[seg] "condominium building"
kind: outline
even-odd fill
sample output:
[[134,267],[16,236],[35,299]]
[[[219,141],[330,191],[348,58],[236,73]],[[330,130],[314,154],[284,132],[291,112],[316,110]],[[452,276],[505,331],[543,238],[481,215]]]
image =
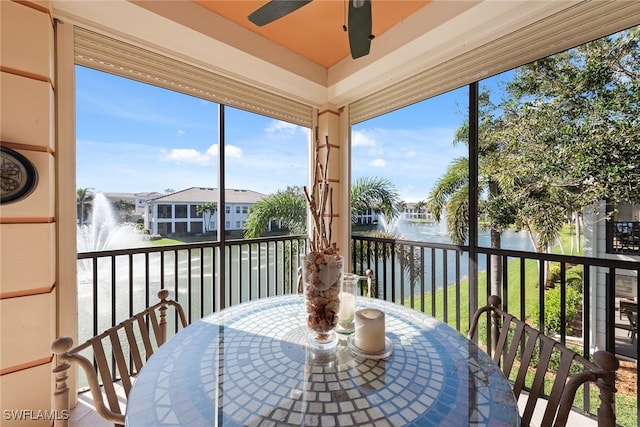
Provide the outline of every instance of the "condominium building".
[[[145,218],[145,225],[152,233],[165,236],[175,234],[202,234],[218,230],[216,210],[208,210],[201,212],[197,207],[210,203],[215,203],[218,199],[218,188],[191,187],[190,188],[152,199],[146,202],[147,206]],[[254,191],[241,189],[226,189],[225,194],[225,230],[242,230],[250,207],[267,196]]]

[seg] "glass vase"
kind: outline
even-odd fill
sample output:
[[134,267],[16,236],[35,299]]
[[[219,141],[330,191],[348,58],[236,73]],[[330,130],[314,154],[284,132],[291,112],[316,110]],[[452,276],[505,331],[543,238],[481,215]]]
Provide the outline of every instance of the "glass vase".
[[353,333],[355,329],[354,319],[355,315],[357,291],[357,285],[360,278],[358,275],[350,273],[345,273],[343,276],[340,295],[340,308],[338,318],[338,324],[336,328],[336,332],[345,335]]
[[307,325],[309,329],[308,338],[308,346],[315,351],[334,351],[338,341],[335,330],[338,323],[338,316],[340,309],[340,295],[343,279],[343,257],[336,254],[329,254],[319,251],[313,251],[303,256],[302,271],[302,277],[305,299],[305,305],[307,317]]

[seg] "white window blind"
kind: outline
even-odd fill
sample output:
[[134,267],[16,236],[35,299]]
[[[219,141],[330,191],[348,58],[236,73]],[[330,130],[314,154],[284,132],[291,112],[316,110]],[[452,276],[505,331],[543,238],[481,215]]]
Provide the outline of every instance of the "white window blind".
[[194,96],[306,127],[312,127],[312,107],[267,91],[185,63],[181,62],[107,36],[76,26],[74,30],[74,52],[76,64],[82,65],[135,80]]

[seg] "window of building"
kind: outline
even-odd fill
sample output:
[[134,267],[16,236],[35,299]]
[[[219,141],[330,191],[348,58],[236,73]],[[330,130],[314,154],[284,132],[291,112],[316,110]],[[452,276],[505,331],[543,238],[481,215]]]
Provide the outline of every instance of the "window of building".
[[172,232],[171,227],[171,223],[159,223],[158,226],[158,234],[162,235],[163,236],[169,235]]
[[248,212],[248,206],[243,206],[242,208],[242,212],[243,214],[247,214]]
[[236,206],[236,214],[240,214],[241,212],[241,208],[240,206]]
[[203,230],[203,223],[201,222],[191,222],[190,225],[190,232],[194,234],[202,234]]
[[175,205],[175,218],[187,218],[187,205]]
[[161,204],[159,205],[158,206],[158,218],[172,218],[172,205]]
[[198,214],[198,206],[200,205],[190,205],[190,217],[193,218],[202,218],[203,215],[202,214]]

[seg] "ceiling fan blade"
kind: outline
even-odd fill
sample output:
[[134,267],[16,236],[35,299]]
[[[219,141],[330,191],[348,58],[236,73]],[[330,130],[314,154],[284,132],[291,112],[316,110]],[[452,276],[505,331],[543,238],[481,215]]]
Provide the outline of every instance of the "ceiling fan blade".
[[313,0],[272,0],[267,3],[249,15],[248,18],[251,22],[258,26],[263,26],[287,15],[291,13],[312,1]]
[[355,59],[369,54],[372,35],[372,23],[371,0],[358,0],[356,1],[349,1],[348,28],[348,34],[351,53],[352,58]]

